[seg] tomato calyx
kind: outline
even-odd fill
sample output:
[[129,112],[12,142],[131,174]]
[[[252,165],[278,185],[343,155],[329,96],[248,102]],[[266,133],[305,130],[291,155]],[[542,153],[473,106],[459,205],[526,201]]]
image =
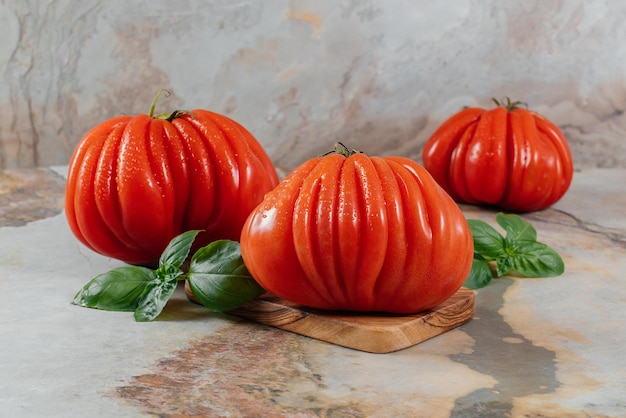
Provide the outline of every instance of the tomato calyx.
[[499,107],[505,107],[508,113],[520,107],[521,106],[528,108],[528,106],[526,102],[518,101],[511,101],[510,97],[506,97],[500,100],[497,99],[492,97],[492,101]]
[[171,123],[174,119],[189,115],[193,117],[193,115],[190,111],[182,110],[175,110],[169,113],[165,112],[155,115],[154,114],[157,102],[162,94],[165,94],[166,98],[172,94],[168,90],[164,89],[159,89],[156,94],[151,104],[148,115],[153,118],[167,121]]
[[334,149],[323,154],[322,156],[326,156],[332,154],[337,154],[342,155],[347,158],[355,154],[361,154],[364,152],[354,149],[350,149],[342,143],[337,141],[334,145]]

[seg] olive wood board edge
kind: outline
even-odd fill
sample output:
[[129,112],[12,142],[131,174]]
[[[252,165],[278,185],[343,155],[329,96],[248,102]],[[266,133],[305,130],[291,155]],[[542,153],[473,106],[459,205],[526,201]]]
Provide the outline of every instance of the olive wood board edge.
[[[366,352],[383,354],[400,350],[413,346],[457,327],[470,320],[474,316],[475,296],[473,290],[461,288],[447,300],[433,308],[419,313],[407,315],[351,313],[319,310],[295,304],[270,294],[263,295],[226,313],[242,318],[333,344]],[[188,298],[192,301],[197,302],[186,283],[185,291]]]

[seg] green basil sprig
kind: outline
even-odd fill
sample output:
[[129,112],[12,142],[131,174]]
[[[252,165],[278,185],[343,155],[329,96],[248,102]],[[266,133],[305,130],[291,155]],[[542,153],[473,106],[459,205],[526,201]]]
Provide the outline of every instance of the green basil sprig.
[[537,241],[537,233],[533,226],[518,215],[498,213],[495,220],[506,232],[506,236],[502,236],[499,232],[488,224],[480,220],[470,219],[468,221],[474,242],[474,258],[471,270],[463,286],[473,289],[483,288],[495,277],[500,277],[513,272],[525,277],[533,278],[558,276],[564,272],[564,262],[558,253],[547,245]]
[[145,322],[154,320],[161,312],[175,291],[179,280],[188,280],[193,294],[204,306],[213,311],[220,312],[232,309],[266,292],[253,279],[243,264],[239,244],[233,241],[224,240],[216,241],[200,249],[192,256],[189,270],[186,274],[181,267],[189,255],[193,242],[200,231],[192,229],[172,239],[160,257],[158,268],[154,270],[145,267],[133,266],[120,267],[91,279],[76,295],[72,303],[80,306],[111,311],[133,311],[136,322]]

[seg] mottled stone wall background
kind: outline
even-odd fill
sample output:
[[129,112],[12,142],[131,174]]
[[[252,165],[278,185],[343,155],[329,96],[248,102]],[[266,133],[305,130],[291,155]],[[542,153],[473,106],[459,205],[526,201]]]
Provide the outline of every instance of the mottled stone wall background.
[[473,0],[325,0],[321,1],[275,0],[105,0],[0,0],[0,167],[23,167],[66,164],[77,142],[86,131],[99,122],[116,115],[146,112],[157,89],[168,88],[174,94],[160,101],[159,111],[175,108],[205,108],[230,115],[249,129],[263,144],[277,165],[287,169],[326,150],[338,139],[372,154],[400,154],[418,159],[424,141],[442,121],[464,105],[490,106],[490,98],[507,96],[524,101],[562,127],[570,141],[577,167],[625,167],[626,133],[626,3],[621,0],[519,1]]

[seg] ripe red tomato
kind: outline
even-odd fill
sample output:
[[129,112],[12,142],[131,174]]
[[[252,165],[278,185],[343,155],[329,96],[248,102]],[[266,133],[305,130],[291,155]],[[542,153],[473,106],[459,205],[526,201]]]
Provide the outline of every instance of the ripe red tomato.
[[343,148],[334,153],[307,161],[290,173],[263,201],[251,214],[244,226],[241,237],[242,257],[250,273],[262,287],[280,297],[299,304],[320,309],[401,313],[413,313],[433,307],[447,299],[459,289],[469,273],[473,256],[473,242],[467,221],[455,203],[420,165],[403,157],[369,157],[361,153],[352,153]]
[[71,158],[66,189],[65,209],[70,229],[82,243],[96,252],[133,264],[154,265],[171,239],[182,232],[194,229],[206,230],[196,240],[197,247],[218,239],[238,240],[245,219],[267,192],[277,186],[278,180],[274,166],[256,139],[241,125],[225,116],[201,109],[188,112],[178,111],[168,115],[151,116],[160,92],[153,103],[150,114],[115,117],[96,126],[81,139]]
[[558,201],[568,191],[573,175],[573,165],[568,143],[560,129],[546,118],[532,111],[517,107],[519,102],[512,103],[508,101],[503,105],[494,100],[498,106],[490,110],[475,107],[463,109],[443,123],[426,142],[422,155],[424,166],[441,186],[458,202],[491,205],[510,211],[527,212],[546,208]]

